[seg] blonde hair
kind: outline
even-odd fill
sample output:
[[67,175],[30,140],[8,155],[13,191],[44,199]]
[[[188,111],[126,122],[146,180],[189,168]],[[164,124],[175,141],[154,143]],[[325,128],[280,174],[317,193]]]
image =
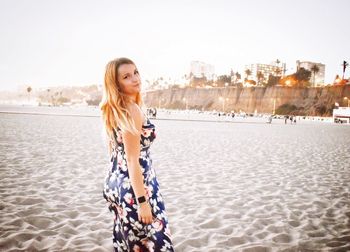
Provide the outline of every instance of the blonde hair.
[[[104,80],[103,92],[102,99],[99,105],[102,112],[102,116],[104,127],[108,136],[113,136],[113,129],[116,129],[118,125],[123,132],[128,131],[134,134],[138,134],[138,131],[135,126],[135,123],[128,110],[127,109],[127,105],[130,98],[126,94],[122,92],[120,85],[118,81],[118,71],[120,66],[124,64],[132,64],[136,66],[133,61],[127,58],[118,58],[109,62],[106,66],[106,70]],[[136,104],[140,106],[143,104],[140,92],[136,97]]]

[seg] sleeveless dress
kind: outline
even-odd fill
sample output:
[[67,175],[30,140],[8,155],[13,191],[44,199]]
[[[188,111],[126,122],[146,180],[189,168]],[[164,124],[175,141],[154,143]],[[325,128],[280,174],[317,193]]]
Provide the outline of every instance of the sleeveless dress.
[[114,135],[114,139],[110,139],[112,143],[111,166],[105,179],[103,195],[107,201],[110,211],[114,212],[113,244],[115,251],[136,251],[141,252],[148,251],[153,252],[162,251],[160,252],[174,251],[168,221],[162,196],[160,192],[155,170],[152,166],[152,160],[150,154],[150,147],[156,136],[155,127],[146,115],[146,120],[143,124],[140,142],[141,147],[140,151],[139,162],[143,176],[144,187],[152,209],[153,221],[151,224],[144,224],[138,220],[136,197],[132,188],[129,176],[121,131],[118,126],[116,131],[113,129]]

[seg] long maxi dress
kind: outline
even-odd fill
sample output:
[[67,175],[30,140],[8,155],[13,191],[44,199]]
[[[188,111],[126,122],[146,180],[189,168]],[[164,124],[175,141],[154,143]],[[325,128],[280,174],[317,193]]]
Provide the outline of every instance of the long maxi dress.
[[156,176],[156,172],[152,166],[152,160],[150,154],[150,147],[156,137],[155,126],[146,116],[146,120],[142,126],[142,132],[140,142],[141,147],[139,161],[143,177],[144,186],[151,206],[154,221],[150,224],[144,224],[138,220],[136,197],[132,188],[129,176],[123,141],[121,131],[119,127],[114,131],[114,138],[112,142],[111,166],[105,179],[105,183],[103,193],[104,198],[107,200],[110,211],[114,212],[113,244],[115,251],[130,251],[169,252],[174,251],[166,212],[162,196]]

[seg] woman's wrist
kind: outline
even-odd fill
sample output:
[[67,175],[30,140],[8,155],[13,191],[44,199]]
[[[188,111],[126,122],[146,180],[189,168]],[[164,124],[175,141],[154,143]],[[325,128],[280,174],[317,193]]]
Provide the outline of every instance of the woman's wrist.
[[141,196],[137,198],[136,201],[139,206],[143,204],[148,203],[148,198],[145,197],[147,196]]
[[137,205],[137,206],[139,209],[144,207],[148,205],[147,203],[149,202],[144,202]]

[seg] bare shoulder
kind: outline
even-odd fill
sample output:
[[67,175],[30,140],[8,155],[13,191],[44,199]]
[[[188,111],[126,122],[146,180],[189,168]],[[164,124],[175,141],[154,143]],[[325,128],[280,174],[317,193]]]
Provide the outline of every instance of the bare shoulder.
[[140,128],[142,124],[143,120],[143,113],[139,106],[137,104],[133,103],[134,104],[129,104],[127,107],[127,109],[129,112],[135,123],[135,126],[138,128]]

